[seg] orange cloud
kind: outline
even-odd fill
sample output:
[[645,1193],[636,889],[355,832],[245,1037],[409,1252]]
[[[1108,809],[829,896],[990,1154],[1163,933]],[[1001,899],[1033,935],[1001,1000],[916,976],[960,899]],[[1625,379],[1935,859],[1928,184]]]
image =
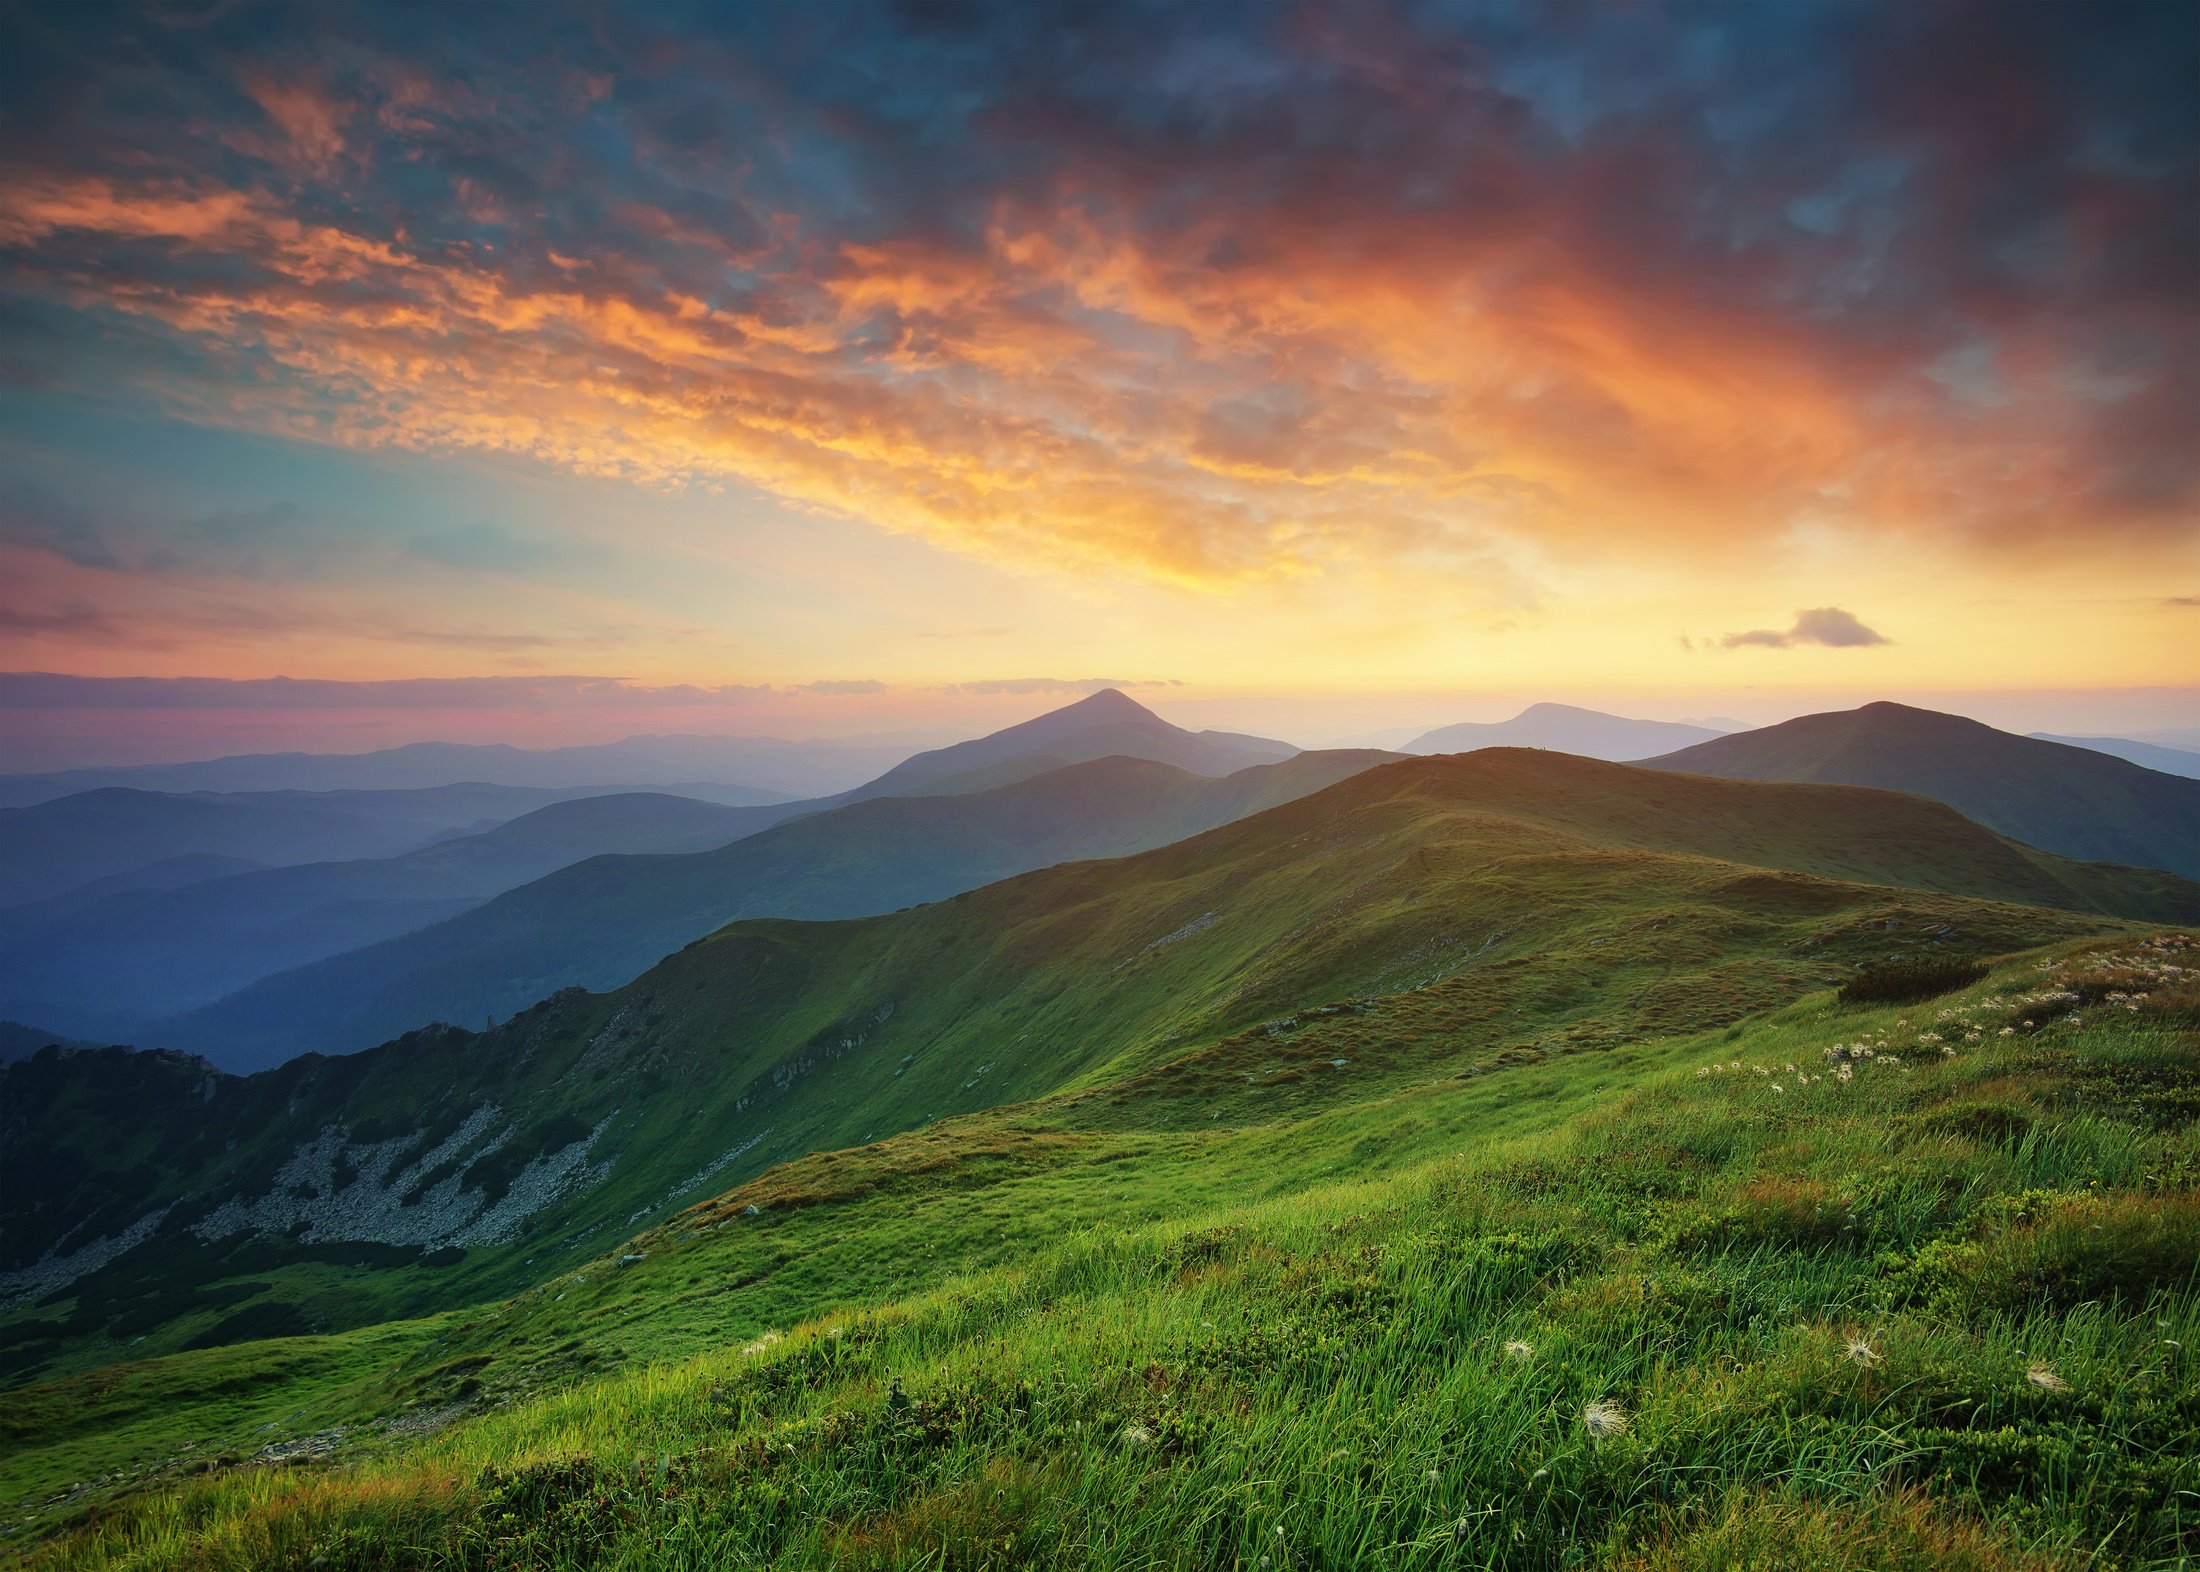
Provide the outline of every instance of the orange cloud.
[[[709,300],[615,251],[530,269],[489,248],[450,243],[433,250],[294,215],[265,190],[86,178],[26,181],[0,193],[0,239],[23,250],[32,287],[187,338],[215,357],[251,355],[285,374],[168,386],[166,396],[189,417],[355,446],[494,451],[656,486],[735,477],[788,498],[1001,560],[1129,570],[1197,586],[1494,535],[1540,550],[1655,551],[1675,539],[1759,542],[1799,518],[1834,515],[1861,527],[1936,528],[2084,492],[2083,463],[2065,443],[2012,455],[2006,423],[1980,430],[1856,383],[1883,370],[1827,357],[1823,339],[1773,318],[1616,280],[1591,251],[1554,244],[1551,215],[1534,209],[1482,227],[1404,223],[1356,234],[1321,210],[1236,213],[1157,239],[1087,190],[1000,208],[979,243],[962,249],[916,238],[808,251],[782,232],[745,254],[762,267],[746,295]],[[341,153],[343,112],[315,92],[256,84],[255,98],[307,157]],[[100,265],[98,244],[134,240],[227,257],[235,268],[125,271]],[[691,233],[653,208],[638,224],[661,238]],[[2050,391],[2031,405],[2035,421],[2059,410]]]

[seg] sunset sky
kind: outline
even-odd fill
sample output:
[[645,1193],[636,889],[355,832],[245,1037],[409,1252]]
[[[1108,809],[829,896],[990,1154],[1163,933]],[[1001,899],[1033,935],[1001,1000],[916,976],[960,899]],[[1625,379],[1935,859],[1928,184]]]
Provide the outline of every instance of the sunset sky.
[[0,678],[0,723],[24,767],[277,746],[375,745],[425,736],[553,742],[657,731],[958,733],[1113,679],[1172,717],[1323,742],[1381,726],[1492,718],[1542,697],[1654,715],[1764,719],[1882,696],[1964,707],[2001,725],[2129,732],[2200,724],[2200,8],[2179,4],[1313,5],[255,6],[177,3],[0,11],[0,670],[137,683]]

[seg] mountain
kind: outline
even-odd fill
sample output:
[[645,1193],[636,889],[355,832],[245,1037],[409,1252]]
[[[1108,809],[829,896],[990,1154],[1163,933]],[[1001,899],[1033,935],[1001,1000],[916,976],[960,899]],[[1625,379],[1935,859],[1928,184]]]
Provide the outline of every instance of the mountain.
[[759,805],[843,789],[904,758],[908,748],[860,740],[807,743],[765,738],[641,735],[606,744],[528,750],[504,744],[417,743],[357,754],[257,754],[169,764],[91,768],[43,774],[0,777],[0,805],[20,807],[100,788],[119,787],[171,793],[237,793],[414,790],[466,783],[545,788],[628,789],[709,781],[730,805]]
[[[0,905],[24,904],[189,857],[234,859],[269,865],[395,855],[449,834],[477,832],[546,804],[589,793],[467,783],[424,790],[173,794],[109,786],[20,808],[0,809]],[[145,871],[141,882],[158,887],[167,876]]]
[[2200,783],[2158,772],[2091,750],[2006,733],[1965,718],[1880,701],[1855,710],[1811,715],[1643,761],[1649,768],[1756,781],[1806,781],[1882,787],[1931,797],[2004,834],[2068,857],[2162,868],[2190,877],[2200,875]]
[[1493,723],[1460,723],[1431,730],[1405,744],[1402,751],[1413,754],[1460,753],[1488,747],[1530,747],[1610,761],[1639,759],[1715,739],[1720,733],[1701,726],[1633,719],[1555,703],[1536,703],[1508,721]]
[[[1634,1052],[1630,1045],[1725,1028],[1889,956],[1976,955],[2129,930],[2106,911],[2191,921],[2200,887],[2164,873],[2076,864],[2009,841],[1924,798],[1849,788],[1724,782],[1516,749],[1383,764],[1234,822],[1137,856],[1048,867],[932,904],[852,922],[736,921],[612,993],[561,992],[483,1034],[436,1026],[349,1057],[309,1056],[242,1078],[180,1053],[46,1052],[0,1070],[0,1294],[15,1305],[2,1346],[17,1370],[425,1313],[573,1272],[639,1226],[784,1163],[1016,1102],[1055,1099],[1054,1129],[960,1157],[933,1146],[939,1184],[973,1185],[991,1172],[1070,1161],[1108,1130],[1203,1130],[1220,1118],[1268,1125],[1247,1174],[1287,1157],[1291,1129],[1343,1085],[1372,1107],[1429,1086],[1558,1055]],[[735,1195],[711,1220],[738,1226],[743,1203],[777,1215],[864,1192],[867,1161],[845,1154]],[[1363,1131],[1369,1161],[1428,1132],[1399,1111]],[[1091,805],[1124,795],[1115,760],[1084,784]],[[921,815],[956,799],[902,799],[845,811]],[[990,1237],[1019,1225],[983,1208],[964,1221]],[[1279,787],[1240,779],[1234,789],[1256,802]]]
[[14,1020],[0,1018],[0,1063],[27,1058],[49,1045],[72,1049],[91,1048],[95,1045]]
[[705,851],[787,818],[792,806],[730,807],[655,793],[615,793],[552,804],[480,834],[443,840],[396,857],[305,864],[191,881],[180,888],[101,893],[85,890],[0,914],[0,1008],[114,1042],[133,1037],[149,1020],[206,1005],[261,978],[433,924],[559,868],[605,853]]
[[738,917],[768,915],[819,919],[867,915],[942,897],[1046,864],[1150,848],[1311,791],[1391,757],[1366,753],[1315,753],[1215,780],[1145,759],[1095,759],[985,791],[954,795],[875,798],[793,820],[710,851],[682,855],[601,857],[574,864],[433,926],[260,980],[225,1000],[146,1026],[140,1039],[202,1051],[233,1068],[269,1064],[307,1049],[340,1052],[369,1046],[424,1020],[476,1022],[515,1011],[562,987],[616,987],[681,946]]
[[1201,776],[1224,776],[1249,767],[1286,760],[1299,750],[1286,743],[1218,731],[1189,732],[1165,721],[1118,690],[1107,689],[1064,707],[985,737],[914,755],[850,795],[859,798],[981,789],[1074,763],[1117,756],[1154,760]]
[[2031,733],[2032,739],[2087,749],[2111,755],[2154,771],[2191,778],[2200,778],[2200,752],[2129,739],[2111,737],[2061,736],[2044,733]]
[[[1121,806],[1145,827],[1126,834],[1114,805],[1082,805],[1083,827],[1043,826],[1014,812],[976,841],[920,824],[910,832],[935,837],[879,854],[876,878],[867,864],[889,813],[852,823],[848,846],[826,846],[843,820],[799,834],[801,853],[764,871],[683,865],[673,853],[704,852],[793,817],[896,794],[969,794],[1124,749],[1143,759],[1180,759],[1207,771],[1235,757],[1290,753],[1283,744],[1182,731],[1112,690],[999,732],[919,758],[844,796],[758,807],[716,807],[660,794],[606,794],[535,812],[481,835],[450,835],[404,855],[273,868],[163,893],[72,893],[0,917],[0,1008],[90,1036],[204,1044],[227,1063],[240,1049],[239,1031],[277,1049],[364,1047],[427,1017],[478,1020],[526,1005],[557,986],[621,984],[669,950],[737,915],[858,915],[957,890],[1065,856],[1132,851],[1218,820],[1180,816],[1167,788],[1136,792]],[[289,810],[362,799],[410,802],[423,794],[293,794],[148,798],[145,813],[276,803]],[[557,882],[468,923],[441,926],[502,893],[596,855],[659,853],[661,859]],[[415,939],[269,988],[240,1004],[260,1027],[223,1008],[214,1024],[184,1017],[270,977],[405,937]],[[86,808],[82,795],[22,811],[24,830]],[[808,869],[828,867],[834,892],[818,907]],[[293,987],[307,993],[293,1004],[261,1005]],[[157,884],[151,870],[102,883]],[[1327,786],[1333,765],[1315,765],[1306,781]],[[786,890],[783,905],[758,899],[774,887]],[[597,876],[616,878],[616,895],[598,887]],[[674,769],[706,762],[679,755]]]

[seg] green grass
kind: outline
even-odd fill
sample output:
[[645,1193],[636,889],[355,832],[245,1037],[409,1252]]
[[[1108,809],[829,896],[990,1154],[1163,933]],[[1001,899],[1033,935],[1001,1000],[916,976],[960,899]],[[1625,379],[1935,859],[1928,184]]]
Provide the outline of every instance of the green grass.
[[[19,1557],[33,1567],[1575,1567],[2180,1567],[2200,1553],[2200,992],[2179,975],[2185,941],[2109,937],[2012,956],[1967,990],[1919,1005],[1844,1007],[1824,988],[1760,1002],[1717,947],[1667,980],[1717,1023],[1659,1034],[1581,976],[1584,1012],[1549,1009],[1587,953],[1498,982],[1449,980],[1280,1027],[1235,1029],[1167,1054],[1122,1049],[1042,1096],[775,1167],[503,1302],[382,1330],[184,1354],[25,1391],[0,1478]],[[199,1431],[198,1454],[334,1429],[329,1454],[188,1473],[153,1453]],[[119,1476],[48,1506],[43,1499],[97,1472]],[[263,1394],[212,1395],[262,1370]]]
[[[1006,1104],[1069,1097],[1050,1116],[1067,1134],[1167,1136],[1287,1123],[1444,1076],[1546,1062],[1575,1064],[1582,1053],[1732,1026],[1897,954],[1996,953],[2117,928],[2111,917],[2183,912],[2200,894],[2171,876],[2066,863],[2003,840],[1925,800],[1851,789],[1735,784],[1514,750],[1385,766],[1238,823],[1132,858],[1061,865],[912,910],[849,922],[742,921],[688,947],[613,994],[560,994],[483,1035],[435,1029],[344,1059],[305,1058],[251,1079],[213,1078],[187,1060],[140,1055],[7,1066],[0,1106],[0,1247],[10,1268],[124,1229],[169,1202],[154,1239],[74,1284],[0,1312],[0,1379],[35,1381],[276,1328],[326,1333],[493,1300],[588,1261],[637,1228],[803,1154],[862,1146]],[[501,1243],[314,1241],[266,1232],[204,1244],[190,1229],[226,1199],[269,1195],[290,1156],[333,1125],[359,1143],[414,1137],[417,1154],[492,1109],[474,1146],[437,1174],[494,1199],[522,1166],[601,1126],[602,1181],[561,1194]],[[1395,1143],[1367,1135],[1334,1166],[1353,1171]],[[1264,1169],[1265,1134],[1243,1138],[1244,1168]]]

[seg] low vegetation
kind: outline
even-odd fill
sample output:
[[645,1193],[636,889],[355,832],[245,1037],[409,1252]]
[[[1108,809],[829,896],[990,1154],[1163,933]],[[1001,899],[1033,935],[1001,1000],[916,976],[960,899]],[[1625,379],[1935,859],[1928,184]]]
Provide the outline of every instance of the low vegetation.
[[2188,938],[2154,934],[2056,942],[1924,1005],[1843,1003],[1825,988],[1708,1028],[1457,1053],[1430,1040],[1400,1073],[1369,1077],[1289,1051],[1295,1027],[1246,1040],[1305,1078],[1280,1095],[1197,1073],[1099,1082],[775,1168],[501,1304],[357,1333],[180,1354],[18,1392],[1,1477],[18,1558],[34,1568],[1195,1567],[2172,1568],[2200,1554],[2200,1058]]

